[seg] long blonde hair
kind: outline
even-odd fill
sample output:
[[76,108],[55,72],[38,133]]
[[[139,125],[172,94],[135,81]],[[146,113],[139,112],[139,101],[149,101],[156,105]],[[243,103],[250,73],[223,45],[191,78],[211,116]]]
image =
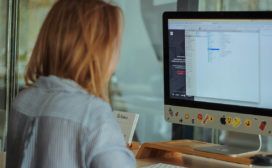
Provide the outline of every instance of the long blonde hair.
[[122,27],[122,13],[119,7],[113,5],[102,1],[103,0],[58,0],[49,12],[42,26],[26,70],[25,79],[26,83],[28,86],[32,84],[41,76],[45,76],[54,75],[62,78],[74,80],[76,82],[92,94],[108,101],[108,85],[112,70],[111,68],[116,59],[119,49],[120,39]]

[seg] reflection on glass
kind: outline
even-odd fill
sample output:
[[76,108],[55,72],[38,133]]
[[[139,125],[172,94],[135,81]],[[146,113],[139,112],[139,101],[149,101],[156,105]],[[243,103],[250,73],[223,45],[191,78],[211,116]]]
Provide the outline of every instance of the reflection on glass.
[[41,26],[47,14],[47,13],[53,4],[56,0],[21,0],[20,3],[20,14],[19,45],[19,53],[18,71],[19,77],[18,81],[20,86],[24,85],[23,75],[24,77],[25,68],[32,51],[33,48]]
[[141,3],[140,9],[141,7],[141,13],[145,28],[146,28],[147,34],[152,44],[155,53],[158,60],[162,61],[163,55],[163,51],[162,30],[162,16],[164,11],[175,11],[177,7],[177,0],[167,2],[169,1],[147,0],[141,0],[140,5]]
[[1,0],[0,3],[0,151],[4,150],[3,149],[3,139],[5,136],[6,115],[5,106],[5,102],[6,98],[5,89],[6,88],[5,83],[6,70],[5,59],[6,61],[5,57],[6,49],[5,51],[6,39],[6,27],[7,9],[6,11],[7,5],[7,1],[5,0]]
[[116,110],[121,110],[138,113],[140,114],[138,124],[136,130],[137,140],[141,142],[169,140],[171,139],[172,129],[171,124],[166,122],[164,118],[163,101],[163,76],[162,53],[163,49],[162,44],[162,13],[165,11],[176,11],[177,5],[177,0],[149,0],[131,1],[115,0],[122,8],[124,14],[125,22],[120,61],[115,76],[112,81],[112,96],[113,108]]

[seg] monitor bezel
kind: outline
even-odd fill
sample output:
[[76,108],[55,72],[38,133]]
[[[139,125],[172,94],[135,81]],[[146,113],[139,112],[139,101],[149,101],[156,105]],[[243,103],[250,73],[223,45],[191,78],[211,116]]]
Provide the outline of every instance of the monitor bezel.
[[215,110],[226,112],[248,114],[272,117],[272,109],[252,107],[245,106],[231,105],[215,103],[204,102],[187,100],[177,99],[170,97],[169,78],[169,52],[168,48],[169,44],[168,37],[168,20],[171,19],[233,19],[231,20],[240,19],[250,20],[253,19],[261,19],[268,20],[272,19],[272,12],[163,12],[163,47],[164,59],[163,57],[164,65],[164,101],[165,105],[181,106],[186,107],[206,109]]

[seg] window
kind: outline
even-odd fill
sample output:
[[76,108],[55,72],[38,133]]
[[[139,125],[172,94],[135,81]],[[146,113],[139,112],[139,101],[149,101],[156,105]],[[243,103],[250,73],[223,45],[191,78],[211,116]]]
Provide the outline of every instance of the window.
[[0,152],[3,151],[4,143],[6,128],[6,121],[7,117],[6,104],[5,105],[6,99],[6,37],[7,29],[6,31],[7,12],[7,0],[2,0],[0,3]]
[[[123,40],[119,65],[115,74],[112,79],[111,90],[113,109],[138,113],[140,116],[136,132],[136,137],[140,142],[170,140],[172,136],[180,131],[179,127],[175,127],[172,133],[172,125],[168,123],[164,120],[163,99],[163,84],[162,41],[162,13],[166,11],[187,10],[198,10],[202,11],[213,10],[219,11],[228,10],[268,10],[272,9],[272,2],[268,0],[200,0],[140,0],[136,1],[112,0],[116,3],[123,9],[125,22]],[[18,77],[19,85],[24,85],[23,76],[25,66],[32,51],[38,33],[41,25],[48,11],[56,0],[20,0],[19,7],[20,7],[19,14],[19,37],[18,66]],[[0,106],[0,143],[5,134],[4,131],[6,120],[5,106],[6,102],[6,81],[5,83],[6,74],[11,72],[5,72],[6,68],[6,27],[4,26],[7,20],[7,0],[1,0],[0,5],[0,97],[1,101]],[[211,138],[212,130],[200,128],[195,128],[189,131],[192,135],[194,139],[206,140]],[[223,135],[220,139],[225,139]]]
[[115,110],[119,110],[133,112],[140,114],[136,132],[137,137],[140,142],[153,141],[170,140],[172,135],[172,128],[171,124],[167,123],[164,118],[163,101],[163,86],[162,39],[162,13],[165,11],[176,11],[177,7],[177,0],[149,0],[129,1],[115,0],[121,7],[124,13],[124,19],[125,21],[123,39],[120,61],[116,72],[112,82],[112,97],[113,107]]
[[[122,0],[115,0],[123,9],[125,20],[125,26],[120,61],[117,71],[112,80],[112,100],[114,109],[119,110],[140,113],[139,121],[136,132],[138,140],[142,142],[149,141],[153,141],[170,140],[174,134],[179,134],[180,131],[185,131],[174,125],[172,133],[172,125],[164,121],[163,98],[163,72],[161,58],[162,60],[162,29],[161,14],[165,11],[174,11],[178,10],[189,11],[237,11],[260,10],[272,10],[272,1],[268,0],[191,0],[143,0],[126,2]],[[185,130],[191,129],[185,134],[192,134],[193,139],[217,142],[220,139],[223,143],[226,139],[226,134],[222,132],[220,137],[218,131],[204,128],[185,128]],[[233,138],[237,137],[236,133],[231,133]],[[253,139],[250,135],[247,139]],[[249,141],[244,143],[253,143]]]
[[19,5],[20,9],[19,18],[20,18],[19,27],[19,51],[18,70],[18,82],[19,86],[24,86],[24,78],[25,68],[32,51],[33,48],[41,26],[48,12],[55,1],[56,0],[21,0]]

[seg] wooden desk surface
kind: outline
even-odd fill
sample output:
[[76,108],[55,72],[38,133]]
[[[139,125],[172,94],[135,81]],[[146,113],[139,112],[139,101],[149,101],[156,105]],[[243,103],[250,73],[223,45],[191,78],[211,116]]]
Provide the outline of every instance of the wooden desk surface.
[[225,161],[221,161],[213,159],[206,158],[189,155],[182,155],[182,161],[180,162],[178,161],[161,158],[155,158],[141,159],[137,159],[137,168],[144,167],[142,166],[147,166],[158,163],[164,163],[174,165],[182,166],[190,168],[248,168],[251,166],[227,162]]
[[[137,159],[137,166],[138,168],[142,167],[147,166],[158,163],[162,163],[178,165],[191,168],[248,168],[249,166],[242,165],[230,163],[228,162],[220,161],[212,159],[204,158],[188,155],[181,155],[181,158],[183,159],[175,158],[155,158],[141,159]],[[5,160],[5,153],[0,153],[0,168],[5,168],[4,162]],[[133,151],[136,155],[137,150],[134,150]]]
[[[148,143],[141,146],[142,147],[141,149],[137,148],[135,148],[132,150],[135,154],[137,159],[137,167],[140,167],[152,165],[158,163],[163,163],[181,166],[192,168],[250,168],[249,164],[243,164],[239,163],[227,162],[232,160],[232,159],[226,159],[227,161],[222,161],[222,160],[215,159],[208,154],[207,157],[202,157],[206,155],[194,155],[194,153],[190,153],[190,152],[186,154],[182,153],[177,148],[176,153],[174,148],[170,149],[168,148],[172,148],[168,146],[166,147],[163,141],[162,145],[159,141],[159,143],[154,142],[156,143],[151,143],[151,145]],[[191,144],[198,144],[198,142],[196,141],[189,141],[185,140],[180,142],[186,145],[186,143]],[[190,148],[190,146],[187,146],[184,151],[186,152],[187,148]],[[172,145],[172,142],[175,143],[175,141],[171,141],[169,145]],[[233,161],[237,161],[237,158],[233,158],[233,159]],[[217,157],[218,159],[223,158],[221,157]],[[169,144],[167,141],[166,145]]]
[[[249,166],[240,164],[232,163],[209,158],[195,156],[191,155],[176,153],[177,154],[165,155],[162,157],[156,157],[140,159],[137,159],[137,167],[139,168],[145,166],[147,166],[158,163],[164,163],[169,164],[182,166],[190,168],[249,168]],[[0,168],[4,168],[5,157],[5,153],[0,152]],[[135,155],[138,151],[139,147],[138,143],[137,145],[132,147],[132,151],[133,151]]]

